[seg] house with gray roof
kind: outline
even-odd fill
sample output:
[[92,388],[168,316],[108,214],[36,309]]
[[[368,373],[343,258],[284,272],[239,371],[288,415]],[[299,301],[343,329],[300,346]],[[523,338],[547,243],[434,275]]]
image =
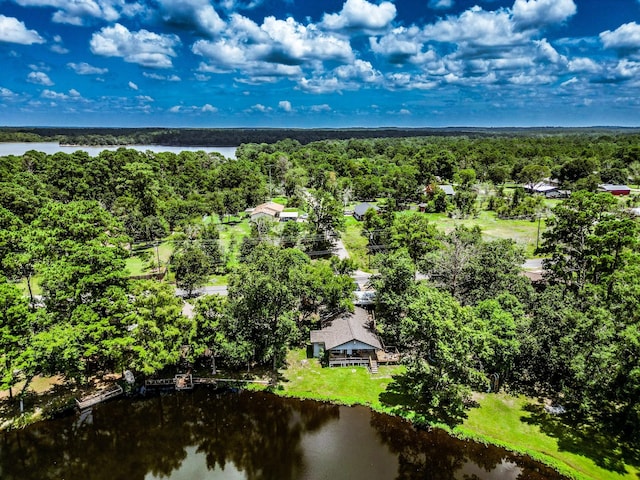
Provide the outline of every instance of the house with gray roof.
[[376,360],[376,352],[384,349],[374,329],[370,328],[371,320],[368,313],[365,309],[356,307],[353,313],[346,313],[332,320],[330,324],[321,330],[310,331],[310,340],[313,347],[313,354],[314,358],[320,358],[324,352],[327,357],[329,366],[335,366],[370,365],[370,359]]
[[353,216],[357,221],[362,221],[366,212],[370,209],[374,209],[375,211],[379,211],[379,207],[378,207],[367,202],[364,202],[359,204],[354,207]]
[[440,189],[448,196],[455,196],[455,191],[452,185],[447,185],[441,184],[437,186]]

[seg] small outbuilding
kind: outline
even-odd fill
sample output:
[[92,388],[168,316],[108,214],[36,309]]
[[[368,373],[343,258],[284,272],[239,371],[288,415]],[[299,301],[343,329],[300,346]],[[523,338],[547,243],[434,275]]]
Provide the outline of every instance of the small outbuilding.
[[310,331],[310,340],[313,347],[313,354],[314,358],[320,358],[324,351],[329,366],[346,366],[359,365],[368,366],[371,360],[377,360],[376,352],[383,349],[380,339],[371,327],[372,322],[367,311],[357,306],[353,313],[347,313],[333,319],[330,324],[320,330]]
[[623,185],[605,184],[601,184],[603,185],[599,185],[599,190],[603,192],[607,192],[612,194],[616,196],[629,195],[631,191],[630,187]]

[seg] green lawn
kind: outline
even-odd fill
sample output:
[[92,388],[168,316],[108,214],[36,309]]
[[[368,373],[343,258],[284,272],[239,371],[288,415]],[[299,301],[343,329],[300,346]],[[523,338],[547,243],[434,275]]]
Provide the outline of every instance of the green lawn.
[[350,216],[345,216],[345,230],[342,235],[342,239],[346,249],[349,253],[350,258],[354,260],[359,268],[365,271],[369,271],[369,261],[367,245],[367,239],[361,235],[362,229],[362,223]]
[[150,268],[151,264],[156,265],[158,256],[160,261],[160,266],[166,266],[169,262],[170,258],[173,253],[174,247],[171,241],[171,237],[168,237],[160,243],[157,250],[153,247],[149,248],[138,254],[134,255],[127,259],[126,264],[126,269],[128,270],[129,274],[134,276],[146,274],[151,272]]
[[[42,289],[40,285],[40,276],[35,276],[31,278],[31,287],[33,295],[42,295]],[[25,296],[29,296],[29,289],[26,278],[23,278],[18,282],[16,284],[24,294]]]
[[[499,239],[512,239],[524,248],[528,257],[532,256],[535,249],[538,233],[538,222],[527,220],[515,220],[501,219],[497,218],[494,212],[486,211],[481,211],[477,218],[454,219],[449,217],[443,213],[430,213],[426,214],[430,221],[433,222],[438,229],[446,232],[450,232],[458,225],[464,225],[468,227],[479,226],[482,232],[484,239],[488,241]],[[540,236],[545,228],[545,221],[541,218],[540,225]]]
[[250,235],[251,229],[251,225],[249,219],[244,219],[243,221],[233,224],[221,224],[219,227],[222,250],[227,255],[227,267],[230,268],[238,263],[239,250],[243,238]]
[[333,401],[344,404],[361,404],[370,406],[379,411],[386,410],[378,398],[392,380],[391,376],[402,371],[403,367],[397,366],[381,366],[378,374],[372,376],[366,367],[340,368],[322,368],[317,359],[307,358],[305,350],[295,350],[290,352],[287,361],[288,365],[286,369],[280,371],[282,389],[277,393],[294,397],[327,401]]
[[[455,435],[495,444],[517,452],[528,454],[538,460],[554,467],[564,474],[582,480],[616,480],[640,478],[640,470],[625,463],[620,447],[596,432],[583,432],[564,423],[562,417],[548,415],[536,401],[523,397],[515,397],[504,394],[478,394],[475,398],[479,406],[468,411],[468,417],[463,424],[453,429]],[[306,358],[306,350],[293,350],[288,356],[286,369],[280,371],[280,383],[276,393],[287,396],[350,404],[365,404],[378,411],[389,412],[392,408],[380,402],[381,395],[392,380],[392,376],[403,371],[403,366],[380,367],[380,374],[371,375],[365,367],[343,368],[322,368],[316,359]]]
[[566,424],[561,417],[547,414],[539,403],[522,396],[516,397],[503,394],[481,394],[476,398],[481,407],[472,409],[468,413],[468,417],[462,425],[453,429],[457,433],[497,444],[526,453],[567,473],[571,470],[577,478],[605,480],[636,479],[640,478],[640,470],[625,464],[619,446],[612,443],[606,436],[593,431],[587,432]]

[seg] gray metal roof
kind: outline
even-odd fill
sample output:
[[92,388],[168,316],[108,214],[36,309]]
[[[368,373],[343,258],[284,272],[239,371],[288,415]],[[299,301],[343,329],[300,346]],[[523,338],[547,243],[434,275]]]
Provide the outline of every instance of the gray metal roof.
[[310,337],[311,343],[324,343],[326,351],[341,345],[356,340],[371,346],[376,349],[382,349],[382,345],[376,333],[367,327],[369,320],[368,313],[363,308],[356,307],[353,313],[347,313],[333,320],[330,325],[320,330],[315,330],[310,332]]
[[438,185],[438,187],[442,190],[443,190],[446,195],[455,195],[455,193],[454,189],[452,185]]
[[629,189],[631,188],[626,185],[608,184],[603,184],[599,186],[606,191],[631,190]]
[[377,211],[379,208],[367,202],[366,202],[358,204],[354,208],[354,213],[360,216],[364,216],[367,210],[371,209],[371,208]]

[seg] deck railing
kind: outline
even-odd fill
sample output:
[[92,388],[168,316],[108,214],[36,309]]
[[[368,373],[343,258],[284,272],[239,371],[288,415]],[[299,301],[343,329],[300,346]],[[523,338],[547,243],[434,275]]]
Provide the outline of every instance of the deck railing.
[[369,366],[369,357],[329,357],[328,363],[330,367],[337,366]]

